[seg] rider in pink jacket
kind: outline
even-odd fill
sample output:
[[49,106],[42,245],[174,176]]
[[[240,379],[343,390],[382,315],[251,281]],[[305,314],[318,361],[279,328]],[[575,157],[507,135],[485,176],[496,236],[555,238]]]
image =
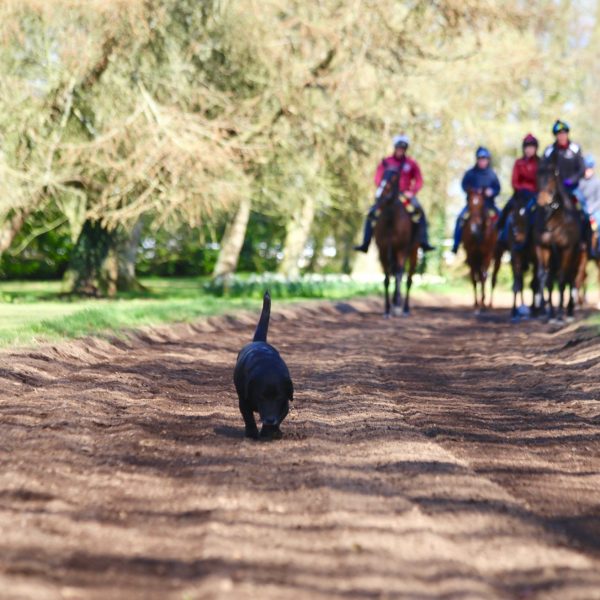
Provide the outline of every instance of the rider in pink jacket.
[[[399,184],[399,191],[408,199],[418,212],[419,216],[419,243],[425,252],[433,249],[428,240],[427,223],[424,212],[416,196],[423,186],[423,180],[418,163],[406,154],[409,144],[409,138],[404,135],[398,135],[393,138],[394,153],[380,162],[376,170],[374,181],[378,188],[386,171],[396,171],[400,173]],[[372,238],[378,204],[377,203],[370,208],[365,225],[363,242],[360,246],[356,246],[355,250],[367,252]]]

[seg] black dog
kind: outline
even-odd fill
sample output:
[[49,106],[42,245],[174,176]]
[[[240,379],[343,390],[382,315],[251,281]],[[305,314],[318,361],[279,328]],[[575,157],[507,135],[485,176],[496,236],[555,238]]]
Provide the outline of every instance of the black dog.
[[289,371],[276,349],[266,342],[270,315],[271,300],[268,291],[264,295],[262,312],[252,341],[239,352],[234,373],[234,381],[239,400],[239,408],[245,423],[245,436],[257,439],[259,435],[253,412],[258,412],[262,425],[260,437],[266,439],[281,438],[281,432],[279,427],[289,411],[289,401],[293,401],[293,386]]

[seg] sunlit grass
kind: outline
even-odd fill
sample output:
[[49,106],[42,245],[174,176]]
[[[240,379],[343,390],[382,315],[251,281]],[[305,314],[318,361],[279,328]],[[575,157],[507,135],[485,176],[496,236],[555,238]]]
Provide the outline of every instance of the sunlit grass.
[[[227,284],[214,285],[202,278],[143,278],[144,292],[121,294],[114,300],[86,299],[62,295],[61,282],[0,282],[0,346],[19,345],[30,345],[42,342],[89,335],[114,333],[126,329],[176,322],[190,322],[199,318],[244,309],[258,310],[263,291],[268,288],[275,302],[287,302],[311,299],[323,299],[340,300],[369,295],[380,295],[382,291],[381,277],[376,277],[365,280],[355,280],[345,276],[310,276],[290,280],[279,276],[269,275],[257,276],[248,275],[234,278]],[[434,277],[416,278],[415,295],[422,293],[441,295],[463,295],[470,300],[471,286],[464,276],[456,276],[449,280]],[[591,322],[600,325],[600,316],[594,316]]]

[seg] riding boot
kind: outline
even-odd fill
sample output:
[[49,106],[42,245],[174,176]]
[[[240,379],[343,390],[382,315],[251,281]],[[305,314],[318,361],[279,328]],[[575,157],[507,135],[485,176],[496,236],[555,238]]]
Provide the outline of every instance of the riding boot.
[[373,235],[374,223],[374,211],[370,211],[365,222],[362,244],[358,246],[354,246],[354,250],[359,251],[366,253],[368,252],[369,246]]
[[421,214],[419,222],[419,230],[418,232],[420,245],[424,252],[432,251],[436,247],[431,246],[429,242],[428,235],[428,224],[425,215],[421,210]]
[[593,233],[591,224],[589,216],[585,215],[583,218],[584,221],[583,226],[583,231],[582,238],[585,242],[587,247],[588,253],[592,258],[596,258],[596,249],[594,249],[592,245],[593,241]]
[[464,221],[462,215],[460,215],[457,220],[455,228],[454,237],[454,241],[452,249],[452,253],[457,254],[458,250],[462,237],[462,233],[464,224]]

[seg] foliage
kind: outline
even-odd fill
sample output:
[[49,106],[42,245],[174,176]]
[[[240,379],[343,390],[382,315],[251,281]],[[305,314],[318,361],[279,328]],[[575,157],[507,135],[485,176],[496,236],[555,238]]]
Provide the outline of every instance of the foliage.
[[[101,226],[125,238],[142,218],[151,237],[177,239],[181,260],[173,259],[171,249],[156,250],[165,273],[204,272],[214,263],[214,251],[192,241],[208,230],[221,233],[241,198],[251,198],[252,214],[239,264],[241,269],[274,269],[292,248],[310,246],[316,250],[306,269],[351,269],[353,256],[350,248],[372,194],[372,175],[376,162],[389,151],[390,136],[403,129],[412,137],[411,153],[422,163],[426,185],[420,198],[428,210],[435,236],[444,236],[448,226],[448,190],[472,160],[473,147],[483,142],[492,147],[505,184],[523,134],[531,129],[547,142],[550,123],[559,115],[575,119],[585,143],[593,141],[579,106],[596,115],[598,40],[597,3],[567,0],[506,0],[441,0],[433,3],[390,0],[344,0],[317,3],[298,0],[112,0],[84,2],[69,0],[5,0],[0,7],[0,130],[0,252],[18,243],[18,231],[25,222],[60,211],[71,235],[65,249],[70,252],[83,227]],[[93,263],[80,246],[71,267],[84,269]],[[327,244],[336,245],[337,257],[329,263],[318,253]],[[151,272],[141,247],[141,272]],[[430,262],[441,270],[440,256]],[[190,243],[177,233],[190,232]]]

